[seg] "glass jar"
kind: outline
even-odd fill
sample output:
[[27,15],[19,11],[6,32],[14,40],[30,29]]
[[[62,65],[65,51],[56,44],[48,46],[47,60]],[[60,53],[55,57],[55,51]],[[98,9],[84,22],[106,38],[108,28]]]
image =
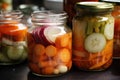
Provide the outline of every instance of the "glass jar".
[[0,18],[0,65],[8,65],[17,64],[24,61],[27,58],[27,54],[26,47],[27,49],[26,40],[27,27],[25,25],[20,22],[22,15],[23,14],[19,11],[3,11],[2,13],[1,11]]
[[12,6],[13,8],[12,4],[12,0],[0,0],[0,10],[4,10],[8,11],[12,10]]
[[49,77],[58,75],[63,74],[67,72],[71,69],[72,64],[71,53],[71,44],[72,36],[71,31],[70,29],[66,27],[66,22],[67,14],[65,12],[57,13],[56,13],[52,11],[40,11],[38,12],[34,12],[32,15],[32,19],[33,27],[29,29],[28,34],[28,57],[29,67],[30,69],[33,73],[34,74],[41,76]]
[[93,1],[98,2],[100,0],[63,0],[64,11],[65,10],[67,12],[68,16],[68,20],[67,24],[72,28],[72,20],[75,15],[76,12],[74,7],[77,2],[89,1]]
[[73,20],[73,38],[72,42],[73,48],[73,64],[79,68],[79,69],[89,71],[98,71],[103,70],[107,68],[111,65],[112,61],[113,42],[114,32],[114,19],[111,15],[111,11],[113,10],[113,5],[109,3],[99,2],[81,2],[76,4],[76,9],[77,13]]

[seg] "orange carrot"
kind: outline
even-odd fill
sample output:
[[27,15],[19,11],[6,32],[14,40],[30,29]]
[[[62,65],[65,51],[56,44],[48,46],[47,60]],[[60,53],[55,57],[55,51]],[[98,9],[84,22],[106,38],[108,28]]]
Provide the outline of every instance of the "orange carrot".
[[45,47],[41,44],[36,44],[34,48],[34,53],[39,56],[39,55],[43,55],[45,52]]
[[56,38],[55,43],[56,46],[59,47],[65,47],[69,45],[69,38],[70,40],[72,35],[71,34],[73,33],[69,33],[62,35]]
[[54,45],[50,45],[46,47],[46,54],[48,57],[52,57],[56,55],[57,51],[56,47],[52,46]]
[[68,44],[66,48],[67,48],[72,51],[72,39],[70,38],[68,42]]
[[102,61],[100,61],[90,67],[90,69],[98,68],[99,67],[105,65],[111,58],[112,60],[112,56],[113,46],[112,48],[113,44],[113,40],[109,40],[111,41],[108,41],[105,48],[101,53]]
[[65,48],[63,48],[58,51],[59,57],[62,62],[69,62],[71,59],[71,54],[69,50]]
[[48,62],[46,61],[40,61],[38,64],[39,67],[42,68],[47,67],[48,66]]
[[51,59],[52,60],[41,61],[40,60],[38,64],[40,68],[42,68],[52,66],[54,67],[58,65],[56,64],[60,64],[55,61]]
[[21,24],[4,24],[6,25],[1,25],[0,28],[1,26],[0,31],[3,35],[4,36],[10,39],[10,40],[17,41],[21,41],[25,40],[27,31],[27,27]]

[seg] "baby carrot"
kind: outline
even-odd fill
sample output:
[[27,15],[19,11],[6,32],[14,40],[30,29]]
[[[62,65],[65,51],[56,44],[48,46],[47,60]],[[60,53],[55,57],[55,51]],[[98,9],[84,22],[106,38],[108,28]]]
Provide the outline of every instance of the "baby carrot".
[[58,51],[59,57],[62,62],[69,62],[71,58],[71,54],[69,50],[65,48],[63,48]]
[[52,57],[56,55],[57,51],[56,47],[52,46],[54,45],[50,45],[46,47],[46,54],[48,57]]
[[43,55],[45,52],[45,47],[41,44],[36,44],[34,48],[34,53],[39,56],[39,55]]
[[67,34],[62,35],[56,38],[55,43],[56,46],[59,47],[65,47],[70,44],[67,42],[69,42],[69,38],[70,40],[72,35],[70,34],[72,33],[67,33]]

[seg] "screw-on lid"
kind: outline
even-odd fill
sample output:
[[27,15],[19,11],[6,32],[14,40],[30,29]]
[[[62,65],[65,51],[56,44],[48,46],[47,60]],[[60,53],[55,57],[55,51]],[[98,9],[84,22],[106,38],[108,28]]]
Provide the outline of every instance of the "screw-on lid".
[[111,12],[112,11],[114,7],[111,3],[99,2],[78,2],[77,4],[76,2],[76,7],[84,10],[88,12],[97,13],[98,13],[101,12],[99,13],[104,12]]
[[102,0],[100,1],[111,2],[120,3],[120,0]]

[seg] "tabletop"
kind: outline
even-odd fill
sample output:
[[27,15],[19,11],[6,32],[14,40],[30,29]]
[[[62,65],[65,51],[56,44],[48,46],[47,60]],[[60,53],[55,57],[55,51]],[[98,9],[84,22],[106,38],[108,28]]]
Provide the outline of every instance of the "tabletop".
[[43,77],[37,76],[33,74],[32,73],[29,69],[27,65],[27,62],[22,63],[18,65],[6,66],[0,66],[0,80],[120,80],[120,61],[119,59],[117,60],[113,60],[113,62],[111,66],[106,70],[102,71],[92,71],[94,72],[88,71],[82,71],[78,69],[74,66],[72,68],[69,72],[60,76],[54,77]]

